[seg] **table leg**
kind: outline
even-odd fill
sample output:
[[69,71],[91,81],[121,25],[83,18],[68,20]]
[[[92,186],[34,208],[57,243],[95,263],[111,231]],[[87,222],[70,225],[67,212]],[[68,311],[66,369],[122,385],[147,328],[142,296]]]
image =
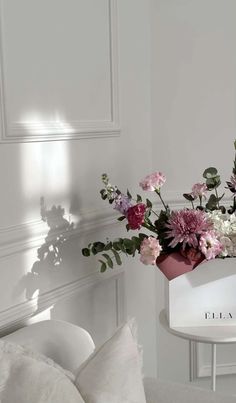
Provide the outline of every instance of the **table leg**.
[[211,370],[211,388],[214,392],[216,389],[216,344],[213,343],[212,346],[212,353]]
[[195,342],[191,340],[189,342],[189,381],[192,382],[193,382],[196,376],[195,375],[194,365],[193,358],[194,353],[195,349]]

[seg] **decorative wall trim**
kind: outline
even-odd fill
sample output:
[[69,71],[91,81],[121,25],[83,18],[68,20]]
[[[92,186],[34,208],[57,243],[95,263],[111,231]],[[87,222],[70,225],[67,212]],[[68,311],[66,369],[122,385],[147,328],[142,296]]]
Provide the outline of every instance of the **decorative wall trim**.
[[[97,121],[68,121],[64,122],[50,121],[36,123],[26,122],[15,122],[11,123],[7,122],[6,104],[4,74],[4,59],[3,44],[2,19],[0,22],[0,113],[1,125],[0,142],[12,143],[23,142],[32,142],[53,141],[77,139],[112,137],[120,135],[119,112],[118,85],[118,51],[117,0],[108,0],[109,14],[109,40],[110,62],[110,95],[111,103],[110,107],[111,113],[111,120]],[[0,0],[0,17],[3,19],[1,9],[3,0]]]
[[60,301],[71,298],[83,290],[102,282],[111,281],[116,281],[116,321],[118,326],[124,319],[123,287],[124,275],[124,271],[120,268],[118,269],[110,270],[103,274],[98,273],[94,273],[82,278],[60,286],[49,291],[43,293],[39,296],[36,296],[31,299],[11,307],[0,312],[0,333],[6,333],[6,330],[10,332],[14,328],[18,326],[28,319],[48,309]]
[[[216,375],[223,375],[236,374],[236,363],[234,362],[230,363],[220,364],[217,364],[216,369]],[[211,366],[209,365],[203,365],[199,367],[198,372],[198,378],[211,376]]]
[[[47,223],[42,220],[36,220],[16,225],[3,228],[0,228],[0,257],[9,256],[15,253],[18,253],[28,249],[36,248],[42,245],[46,237],[48,241],[56,240],[58,235],[63,235],[68,239],[79,237],[90,232],[113,225],[120,225],[116,218],[119,216],[110,211],[105,210],[101,211],[96,211],[84,214],[82,219],[74,225],[74,228],[68,230],[67,228],[59,228],[52,233],[54,234],[48,235],[49,229]],[[73,218],[69,215],[65,215],[64,218],[69,222],[73,221]]]
[[[45,222],[39,219],[28,222],[3,228],[0,228],[0,257],[7,256],[29,249],[39,247],[48,235],[49,228]],[[68,238],[79,237],[87,233],[111,226],[118,225],[124,225],[116,220],[119,215],[115,213],[113,209],[109,208],[105,209],[82,213],[80,218],[75,217],[77,221],[72,230],[67,230],[60,228],[51,235],[50,240],[56,239],[59,234],[64,235]],[[175,200],[177,199],[170,200],[166,199],[167,203],[170,205],[171,209],[176,209],[188,207],[188,203],[182,200]],[[161,203],[155,201],[153,204],[153,208],[157,211],[162,208]],[[74,222],[73,216],[67,214],[63,217],[69,222]]]

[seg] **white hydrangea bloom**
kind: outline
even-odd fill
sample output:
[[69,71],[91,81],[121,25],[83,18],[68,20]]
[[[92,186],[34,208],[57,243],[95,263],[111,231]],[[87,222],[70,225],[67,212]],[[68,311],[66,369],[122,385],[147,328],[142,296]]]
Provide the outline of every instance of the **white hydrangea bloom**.
[[218,234],[218,238],[224,247],[224,249],[221,255],[225,257],[228,256],[233,257],[231,256],[236,256],[236,216],[234,213],[230,215],[228,214],[223,214],[220,210],[216,210],[208,213],[209,218],[213,221],[214,227]]

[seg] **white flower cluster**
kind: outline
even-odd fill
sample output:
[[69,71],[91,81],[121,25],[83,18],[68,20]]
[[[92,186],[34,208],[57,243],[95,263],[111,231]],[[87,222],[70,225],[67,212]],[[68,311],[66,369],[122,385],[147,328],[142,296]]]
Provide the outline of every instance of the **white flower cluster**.
[[236,216],[234,213],[230,215],[228,214],[223,214],[220,210],[215,210],[208,213],[209,218],[213,221],[215,230],[218,238],[224,248],[221,254],[222,258],[227,256],[231,257],[236,256]]

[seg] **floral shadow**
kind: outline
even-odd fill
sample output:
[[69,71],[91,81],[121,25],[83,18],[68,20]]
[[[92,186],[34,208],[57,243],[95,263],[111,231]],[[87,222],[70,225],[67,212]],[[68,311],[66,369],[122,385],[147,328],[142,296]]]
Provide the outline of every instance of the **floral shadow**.
[[67,259],[68,251],[68,241],[74,230],[74,223],[68,221],[65,217],[65,210],[60,205],[56,206],[54,205],[49,209],[47,209],[44,198],[41,196],[40,203],[40,212],[42,220],[46,223],[49,229],[43,243],[37,250],[37,259],[33,264],[30,271],[22,277],[17,286],[14,293],[15,295],[19,295],[25,292],[25,296],[27,300],[30,300],[37,295],[38,299],[38,308],[39,310],[40,295],[48,290],[58,284],[65,271],[65,260]]

